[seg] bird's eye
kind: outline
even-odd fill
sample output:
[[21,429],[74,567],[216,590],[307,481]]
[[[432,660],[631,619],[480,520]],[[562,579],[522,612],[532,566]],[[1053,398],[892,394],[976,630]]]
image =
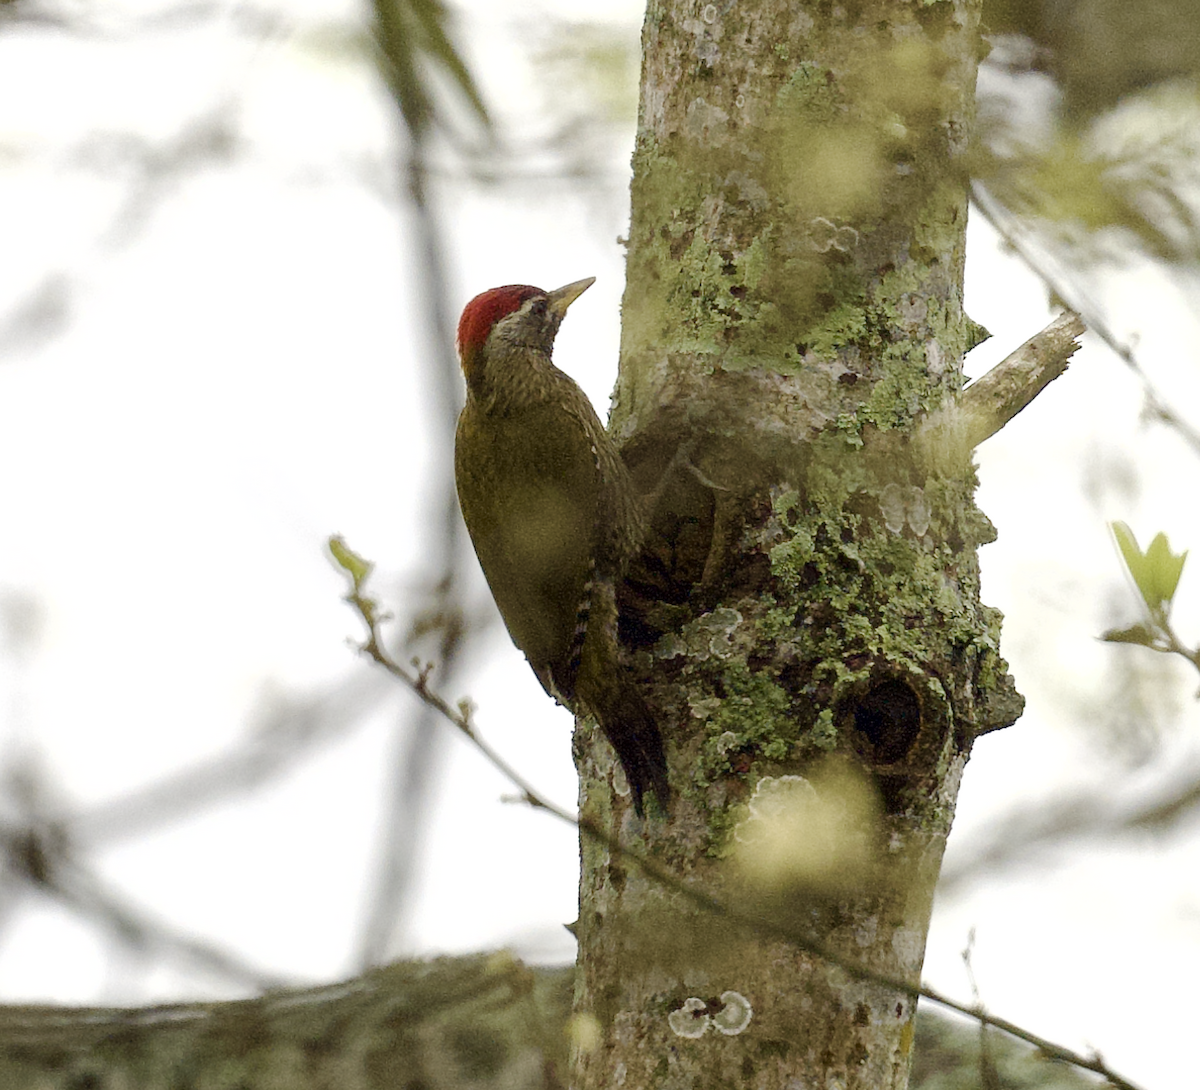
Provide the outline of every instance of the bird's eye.
[[545,316],[547,309],[547,299],[544,297],[538,297],[532,303],[530,309],[531,314],[539,318]]

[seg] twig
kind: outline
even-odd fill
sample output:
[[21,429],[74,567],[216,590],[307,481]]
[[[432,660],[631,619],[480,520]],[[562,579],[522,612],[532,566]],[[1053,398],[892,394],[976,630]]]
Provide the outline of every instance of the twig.
[[[470,720],[470,705],[465,699],[455,707],[428,686],[426,671],[411,672],[393,660],[380,645],[373,625],[367,642],[360,647],[360,651],[372,659],[389,673],[406,684],[425,704],[434,709],[461,732],[482,754],[497,769],[520,791],[522,800],[535,808],[542,809],[571,824],[579,825],[578,820],[570,813],[545,799],[531,784],[478,734]],[[357,604],[354,595],[347,598],[352,604]]]
[[461,701],[456,708],[427,685],[427,671],[410,672],[390,658],[382,648],[378,634],[378,604],[361,594],[371,566],[352,554],[348,563],[338,554],[349,552],[339,538],[331,547],[341,566],[350,574],[354,585],[346,600],[358,610],[368,628],[368,638],[360,650],[396,678],[404,682],[421,700],[436,710],[471,741],[487,760],[518,788],[525,802],[571,825],[624,860],[633,863],[649,877],[702,910],[738,924],[756,934],[785,941],[799,949],[839,967],[850,976],[929,1001],[1004,1032],[1037,1048],[1048,1057],[1100,1075],[1119,1090],[1139,1090],[1138,1086],[1111,1070],[1099,1054],[1084,1056],[1005,1019],[989,1014],[978,1006],[958,1002],[929,987],[912,983],[856,964],[797,931],[770,918],[737,910],[687,883],[653,861],[627,847],[589,820],[581,819],[547,800],[479,736],[470,720],[468,701]]
[[1034,808],[1016,810],[989,823],[988,832],[969,841],[959,853],[965,861],[944,865],[939,881],[939,894],[953,894],[960,886],[1026,861],[1041,849],[1053,849],[1070,840],[1099,839],[1122,835],[1165,834],[1184,825],[1200,808],[1200,764],[1193,760],[1191,767],[1183,769],[1173,783],[1155,788],[1157,794],[1148,801],[1114,798],[1111,783],[1090,790],[1078,789],[1065,797],[1060,787],[1052,798],[1041,799]]
[[60,855],[45,859],[44,873],[32,871],[21,861],[9,835],[1,842],[6,852],[8,865],[5,869],[83,917],[90,917],[110,931],[119,941],[136,950],[154,948],[217,976],[261,992],[295,984],[293,980],[257,968],[214,944],[173,929],[126,901],[86,866]]
[[[357,956],[363,970],[386,961],[395,936],[405,924],[404,911],[421,842],[421,823],[438,760],[440,734],[433,709],[425,707],[407,724],[408,730],[394,740],[393,765],[370,901]],[[420,274],[417,281],[426,336],[420,354],[428,360],[438,393],[439,421],[445,442],[436,443],[436,450],[450,449],[461,396],[456,361],[450,347],[454,329],[447,301],[445,241],[430,199],[427,164],[428,126],[410,126],[408,146],[397,172],[407,176],[410,210],[415,223]],[[444,463],[431,473],[444,516],[428,554],[440,558],[444,567],[435,581],[441,642],[441,678],[449,684],[459,664],[463,627],[454,620],[460,611],[453,597],[458,578],[460,524],[453,484]],[[376,18],[376,37],[389,58],[407,46],[393,37],[398,28]],[[407,115],[392,85],[393,98],[402,121]]]
[[385,685],[378,689],[355,678],[333,685],[328,691],[299,701],[283,701],[261,713],[261,719],[250,724],[243,739],[234,749],[165,776],[154,784],[87,809],[56,812],[48,818],[63,827],[72,846],[89,849],[118,843],[191,817],[216,802],[225,802],[256,790],[278,778],[359,723],[380,700]]
[[1054,380],[1065,372],[1085,327],[1078,314],[1069,311],[1058,316],[1045,328],[968,386],[956,400],[930,415],[919,428],[914,439],[931,454],[963,461],[981,443],[999,431]]
[[1027,341],[984,375],[967,386],[959,399],[960,409],[972,423],[972,448],[998,431],[1023,409],[1052,381],[1065,372],[1071,357],[1079,346],[1078,339],[1086,330],[1079,314],[1068,311],[1054,319],[1047,327]]

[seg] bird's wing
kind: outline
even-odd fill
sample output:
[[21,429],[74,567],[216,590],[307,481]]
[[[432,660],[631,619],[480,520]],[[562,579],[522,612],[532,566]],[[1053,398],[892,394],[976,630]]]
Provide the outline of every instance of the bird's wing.
[[456,476],[463,515],[487,581],[514,643],[523,650],[548,693],[569,703],[573,697],[577,649],[573,651],[581,611],[586,613],[601,483],[595,454],[589,442],[581,441],[579,428],[561,418],[571,410],[550,402],[500,416],[463,413],[456,438]]

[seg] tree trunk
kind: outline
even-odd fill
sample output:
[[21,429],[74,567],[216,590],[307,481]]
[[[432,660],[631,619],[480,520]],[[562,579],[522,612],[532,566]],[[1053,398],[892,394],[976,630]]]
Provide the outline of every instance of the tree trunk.
[[[810,951],[821,949],[894,982],[918,983],[934,888],[964,766],[976,735],[1013,723],[1023,706],[998,652],[1000,614],[980,603],[976,548],[995,534],[972,500],[976,480],[966,447],[915,440],[915,424],[959,395],[962,357],[984,334],[962,311],[967,146],[980,46],[977,0],[725,4],[651,0],[644,27],[641,103],[634,169],[620,378],[611,426],[645,489],[668,472],[645,557],[632,573],[623,605],[625,645],[658,711],[670,754],[674,806],[639,821],[606,742],[586,721],[576,731],[583,820],[702,892],[804,940],[800,945],[703,910],[680,890],[665,889],[601,840],[583,838],[576,1007],[575,1087],[903,1088],[909,1078],[915,1002],[908,990],[857,975]],[[678,451],[690,455],[683,469],[667,468]]]

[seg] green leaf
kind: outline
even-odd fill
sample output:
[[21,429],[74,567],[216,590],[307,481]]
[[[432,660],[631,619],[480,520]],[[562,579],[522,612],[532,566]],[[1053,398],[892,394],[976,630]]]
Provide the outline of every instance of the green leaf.
[[1125,522],[1117,521],[1109,524],[1127,568],[1144,599],[1146,595],[1146,589],[1143,585],[1140,576],[1144,566],[1144,557],[1129,526]]
[[359,591],[363,583],[370,575],[374,565],[357,554],[347,545],[341,535],[332,535],[328,540],[328,548],[335,562],[345,571],[349,574],[354,584],[355,592]]
[[1145,646],[1154,646],[1155,640],[1155,632],[1147,626],[1139,623],[1122,629],[1110,629],[1102,634],[1101,639],[1108,642],[1129,643]]
[[1176,555],[1171,552],[1166,534],[1159,532],[1155,537],[1146,551],[1145,558],[1148,575],[1154,593],[1160,602],[1165,603],[1168,612],[1179,582],[1187,554],[1186,549],[1182,554]]
[[1150,610],[1168,612],[1180,578],[1188,551],[1176,555],[1171,552],[1166,535],[1161,532],[1157,534],[1146,551],[1142,552],[1129,526],[1122,521],[1109,524],[1124,561],[1143,599]]

